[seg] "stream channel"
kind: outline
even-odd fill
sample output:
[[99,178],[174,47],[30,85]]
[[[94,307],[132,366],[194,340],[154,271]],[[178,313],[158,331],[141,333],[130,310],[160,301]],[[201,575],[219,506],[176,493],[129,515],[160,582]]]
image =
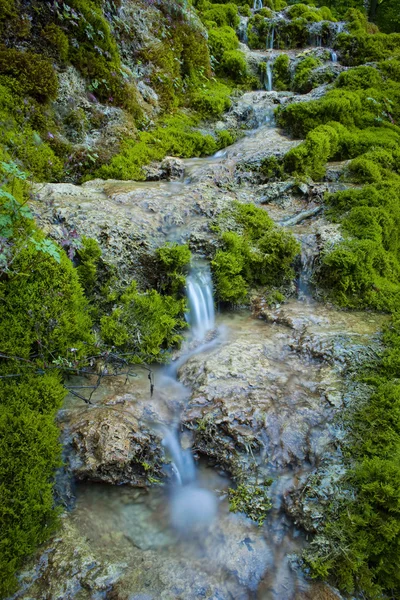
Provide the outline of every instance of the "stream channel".
[[[312,300],[309,288],[309,270],[322,216],[289,227],[303,244],[302,265],[297,296],[271,310],[260,300],[256,315],[244,310],[213,315],[212,283],[206,266],[195,267],[188,281],[190,327],[182,348],[169,367],[154,367],[155,387],[151,398],[146,371],[138,371],[136,378],[114,377],[97,390],[90,407],[70,394],[59,416],[66,447],[83,420],[89,429],[97,418],[102,422],[96,431],[99,446],[110,415],[129,430],[133,427],[139,440],[142,431],[157,441],[157,452],[167,458],[164,484],[146,488],[98,483],[87,474],[99,458],[98,448],[82,467],[83,457],[73,459],[85,482],[75,484],[76,505],[64,515],[62,531],[42,552],[38,561],[21,575],[22,588],[13,598],[143,600],[204,599],[215,600],[327,600],[341,597],[327,586],[307,580],[297,564],[296,556],[307,542],[307,536],[290,517],[290,490],[299,488],[309,473],[337,452],[337,441],[343,433],[334,423],[335,414],[345,406],[350,392],[344,375],[370,345],[382,326],[383,318],[375,314],[340,311]],[[241,140],[210,158],[185,160],[185,173],[180,181],[143,183],[121,182],[109,183],[126,214],[134,214],[135,203],[147,196],[150,205],[160,199],[160,211],[153,210],[155,220],[169,202],[171,211],[190,201],[190,190],[201,182],[229,176],[237,163],[250,161],[266,147],[288,149],[298,142],[285,138],[273,123],[274,92],[261,91],[244,94],[253,111],[255,126]],[[273,478],[269,491],[273,506],[261,527],[242,514],[229,512],[228,488],[236,486],[229,473],[241,471],[249,484]],[[186,221],[161,223],[167,239],[181,241],[196,224],[189,212]],[[273,219],[282,223],[303,206],[272,204],[265,206]],[[248,179],[243,180],[235,195],[241,201],[259,201],[261,191]],[[115,460],[125,451],[126,439],[113,437]]]

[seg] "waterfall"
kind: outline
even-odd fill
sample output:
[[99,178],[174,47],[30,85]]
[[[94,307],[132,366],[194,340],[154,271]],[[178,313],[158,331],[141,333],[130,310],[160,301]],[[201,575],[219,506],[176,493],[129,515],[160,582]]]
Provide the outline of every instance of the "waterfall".
[[337,53],[333,50],[331,50],[331,60],[333,63],[337,63],[338,58],[337,57]]
[[267,75],[266,83],[266,87],[267,91],[272,91],[273,87],[273,79],[272,66],[272,62],[270,61],[267,62],[266,71],[266,77]]
[[275,28],[273,25],[272,27],[268,33],[266,43],[266,48],[268,51],[268,49],[272,50],[274,47]]
[[260,10],[263,8],[263,1],[261,0],[254,0],[253,6],[253,10],[255,11]]
[[198,340],[204,340],[207,333],[215,328],[215,315],[211,276],[209,268],[198,269],[193,271],[187,279],[187,294],[189,309],[186,318],[194,338]]
[[237,34],[240,41],[245,44],[248,44],[248,35],[247,31],[248,25],[248,20],[250,20],[246,17],[241,17],[240,19],[240,23],[238,29]]

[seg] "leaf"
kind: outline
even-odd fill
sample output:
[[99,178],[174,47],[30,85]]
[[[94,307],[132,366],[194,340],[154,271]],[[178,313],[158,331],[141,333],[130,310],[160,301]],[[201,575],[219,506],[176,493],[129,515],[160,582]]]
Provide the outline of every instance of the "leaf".
[[59,263],[61,262],[61,256],[58,247],[50,240],[46,239],[39,242],[33,238],[30,238],[30,240],[35,247],[38,252],[42,252],[50,256]]
[[1,167],[4,172],[17,178],[24,181],[28,178],[29,174],[24,171],[20,170],[17,164],[13,161],[7,162],[2,161],[1,163]]

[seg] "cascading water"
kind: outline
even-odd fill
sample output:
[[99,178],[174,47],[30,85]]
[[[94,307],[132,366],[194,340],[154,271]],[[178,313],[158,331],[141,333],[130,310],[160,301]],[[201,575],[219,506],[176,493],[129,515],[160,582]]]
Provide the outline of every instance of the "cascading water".
[[247,31],[248,25],[248,20],[250,20],[246,17],[241,17],[239,26],[237,32],[238,37],[240,41],[241,42],[247,45],[248,43],[248,35]]
[[253,6],[253,10],[255,11],[260,10],[263,8],[263,4],[262,0],[254,0]]
[[[171,524],[182,533],[200,525],[204,526],[211,522],[216,515],[217,503],[215,495],[200,486],[197,481],[197,472],[191,451],[182,449],[176,429],[168,429],[164,427],[163,445],[170,455],[175,484],[172,488],[170,502],[170,514]],[[190,328],[189,336],[200,342],[206,339],[207,333],[215,328],[215,316],[211,274],[208,265],[195,268],[187,279],[187,295],[189,308],[186,318]],[[200,344],[195,350],[183,355],[175,364],[173,370],[168,370],[169,376],[176,377],[177,370],[192,355],[204,349],[205,344]]]
[[268,60],[266,68],[266,90],[268,91],[272,91],[273,89],[273,79],[272,66],[272,62]]
[[266,48],[268,51],[268,49],[272,50],[274,48],[275,28],[273,25],[267,36],[266,44]]
[[331,60],[333,63],[337,63],[338,59],[337,54],[334,50],[331,50]]
[[214,302],[213,298],[211,274],[208,268],[202,268],[192,272],[187,279],[187,294],[189,309],[186,319],[191,329],[192,336],[197,340],[204,340],[207,333],[215,328],[215,319]]

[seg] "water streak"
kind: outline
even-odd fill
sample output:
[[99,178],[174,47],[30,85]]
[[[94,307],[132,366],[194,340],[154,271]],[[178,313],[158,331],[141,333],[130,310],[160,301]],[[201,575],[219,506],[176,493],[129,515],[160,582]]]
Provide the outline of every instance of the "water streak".
[[337,54],[334,50],[331,50],[331,60],[333,63],[337,63],[338,59]]
[[186,319],[191,328],[191,333],[196,340],[204,340],[208,332],[215,328],[215,315],[211,275],[208,267],[193,271],[187,279],[187,294],[189,309]]
[[272,91],[273,89],[273,81],[272,62],[270,61],[267,62],[266,71],[266,90],[268,91]]
[[274,49],[275,28],[273,25],[272,27],[268,33],[267,38],[266,45],[266,49],[270,49],[270,50]]
[[255,11],[260,10],[263,8],[263,1],[261,0],[254,0],[253,6],[253,10]]

